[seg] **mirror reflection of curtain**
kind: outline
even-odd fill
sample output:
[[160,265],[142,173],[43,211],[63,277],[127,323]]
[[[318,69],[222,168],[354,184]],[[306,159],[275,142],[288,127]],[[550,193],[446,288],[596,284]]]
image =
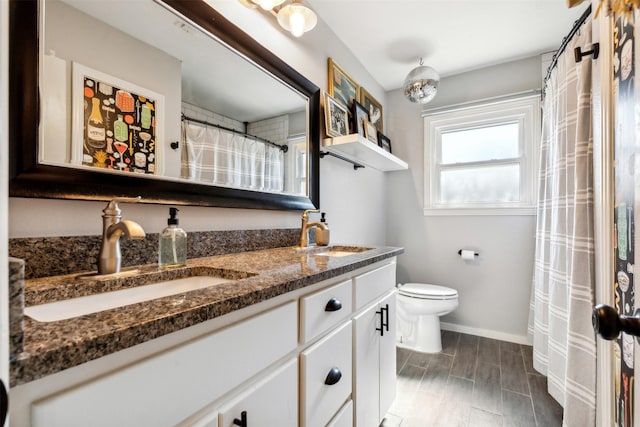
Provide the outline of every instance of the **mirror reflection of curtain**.
[[211,183],[215,185],[264,191],[282,192],[284,188],[284,153],[277,147],[249,137],[214,127],[184,121],[182,125],[182,177],[195,181]]

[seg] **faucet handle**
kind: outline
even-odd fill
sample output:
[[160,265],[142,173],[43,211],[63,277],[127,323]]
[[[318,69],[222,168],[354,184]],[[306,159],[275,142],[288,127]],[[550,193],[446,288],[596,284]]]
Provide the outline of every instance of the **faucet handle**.
[[107,207],[103,210],[103,214],[108,215],[118,216],[122,213],[117,203],[138,203],[141,199],[141,195],[136,197],[123,197],[115,198],[108,202]]

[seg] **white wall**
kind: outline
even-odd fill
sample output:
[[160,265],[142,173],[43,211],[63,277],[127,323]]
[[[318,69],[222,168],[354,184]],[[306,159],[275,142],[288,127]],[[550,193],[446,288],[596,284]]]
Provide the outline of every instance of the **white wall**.
[[[274,19],[257,11],[246,9],[236,1],[212,0],[212,4],[244,30],[321,88],[327,91],[327,59],[330,55],[361,84],[367,87],[373,96],[385,105],[385,94],[382,88],[321,20],[313,31],[298,39],[281,30]],[[332,242],[367,244],[385,244],[385,218],[384,173],[369,169],[354,171],[350,164],[331,158],[326,158],[321,161],[321,209],[327,212],[327,217],[332,233]],[[9,237],[24,237],[101,234],[101,211],[106,204],[99,202],[11,198],[9,202]],[[298,228],[300,224],[300,212],[271,211],[193,207],[183,207],[180,212],[181,224],[187,231],[272,228]],[[125,218],[139,222],[147,232],[159,232],[166,224],[168,206],[126,204],[122,206]]]
[[[390,174],[387,183],[387,244],[394,246],[403,246],[406,252],[398,258],[398,282],[423,282],[452,287],[459,291],[460,308],[443,318],[446,327],[492,337],[525,342],[533,265],[535,216],[477,216],[425,217],[422,212],[424,180],[423,149],[423,120],[421,116],[421,107],[406,100],[400,90],[387,93],[388,106],[387,110],[388,130],[394,153],[409,163],[409,170]],[[425,107],[431,108],[445,106],[539,88],[541,84],[540,59],[536,57],[444,78],[441,82],[437,97]],[[467,263],[458,256],[457,251],[463,248],[475,249],[481,254],[477,261]]]

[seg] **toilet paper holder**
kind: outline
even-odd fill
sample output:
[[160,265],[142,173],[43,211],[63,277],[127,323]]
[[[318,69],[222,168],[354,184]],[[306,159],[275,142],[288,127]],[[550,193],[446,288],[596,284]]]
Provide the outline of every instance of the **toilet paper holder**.
[[[460,249],[457,253],[461,256],[462,255],[462,251],[464,250]],[[479,256],[479,253],[475,251],[474,250],[474,255],[475,257]]]

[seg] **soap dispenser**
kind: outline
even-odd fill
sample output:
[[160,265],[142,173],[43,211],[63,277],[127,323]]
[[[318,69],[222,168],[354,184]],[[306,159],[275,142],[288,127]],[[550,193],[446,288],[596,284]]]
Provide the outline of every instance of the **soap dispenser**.
[[170,210],[170,216],[167,222],[168,226],[161,232],[159,239],[159,268],[170,268],[184,266],[186,265],[187,251],[187,233],[182,229],[178,227],[179,221],[177,217],[178,208],[171,207]]
[[326,213],[322,212],[320,222],[323,225],[316,228],[316,245],[321,246],[328,246],[330,241],[330,231],[328,225],[326,222],[325,214]]

